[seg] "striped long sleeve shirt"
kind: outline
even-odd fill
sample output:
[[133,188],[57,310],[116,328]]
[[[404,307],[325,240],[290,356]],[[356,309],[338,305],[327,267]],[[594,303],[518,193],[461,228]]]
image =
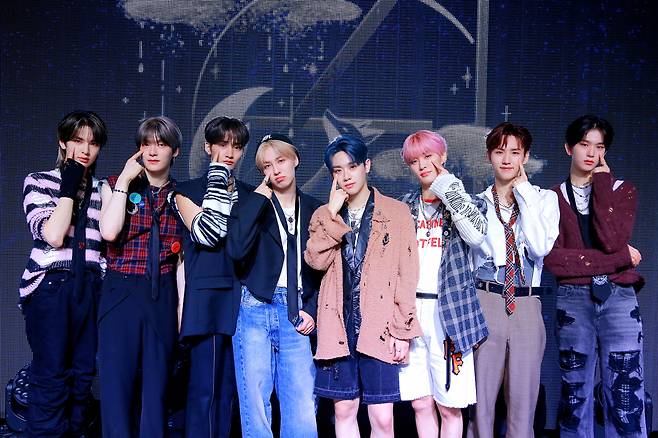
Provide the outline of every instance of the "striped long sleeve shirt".
[[[221,163],[210,163],[207,180],[207,188],[201,205],[202,211],[197,214],[192,221],[190,233],[193,242],[209,247],[214,247],[219,243],[220,239],[225,237],[228,231],[228,219],[233,205],[238,201],[238,190],[229,191],[230,169]],[[169,201],[180,216],[175,200],[175,191],[170,196]]]
[[[54,248],[45,241],[43,234],[43,227],[54,211],[59,201],[59,192],[61,180],[61,174],[59,168],[49,171],[31,173],[25,178],[23,192],[24,199],[23,204],[27,222],[33,239],[33,245],[27,265],[20,282],[19,291],[21,298],[26,297],[38,287],[46,273],[50,270],[69,270],[72,266],[72,248],[74,241],[74,225],[73,220],[69,227],[62,247]],[[93,188],[87,213],[85,258],[88,269],[94,269],[104,272],[105,268],[105,260],[102,254],[102,241],[99,228],[101,201],[98,179],[93,178]]]

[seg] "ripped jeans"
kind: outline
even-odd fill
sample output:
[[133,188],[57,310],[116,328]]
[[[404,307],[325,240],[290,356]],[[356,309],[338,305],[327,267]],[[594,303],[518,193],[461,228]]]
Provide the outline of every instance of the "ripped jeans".
[[605,429],[605,437],[646,437],[644,397],[642,324],[635,292],[632,287],[626,287],[611,283],[612,293],[602,305],[592,301],[589,285],[560,285],[557,294],[557,315],[556,322],[562,383],[558,419],[562,438],[569,437],[588,438],[593,437],[595,371],[599,365],[603,390]]

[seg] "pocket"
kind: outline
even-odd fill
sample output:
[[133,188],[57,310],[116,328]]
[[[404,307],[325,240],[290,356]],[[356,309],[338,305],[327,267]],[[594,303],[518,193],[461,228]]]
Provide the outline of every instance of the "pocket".
[[629,287],[613,285],[616,294],[620,297],[626,299],[636,300],[637,296],[635,291],[633,287]]
[[68,277],[68,272],[55,272],[51,273],[47,273],[44,277],[39,285],[36,289],[32,294],[32,296],[45,296],[56,295],[61,289]]

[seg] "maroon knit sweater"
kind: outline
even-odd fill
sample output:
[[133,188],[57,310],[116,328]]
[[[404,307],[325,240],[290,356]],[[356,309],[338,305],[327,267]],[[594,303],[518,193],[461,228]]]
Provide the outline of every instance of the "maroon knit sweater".
[[545,266],[555,275],[559,284],[590,284],[592,276],[606,274],[612,282],[623,285],[633,285],[637,291],[644,285],[644,280],[632,266],[630,254],[627,245],[631,237],[637,208],[637,190],[630,182],[624,182],[613,192],[614,179],[610,173],[601,172],[593,174],[592,185],[592,202],[594,214],[593,226],[601,245],[596,249],[587,249],[581,236],[577,217],[558,185],[552,188],[557,193],[560,212],[559,235],[552,250],[544,259]]

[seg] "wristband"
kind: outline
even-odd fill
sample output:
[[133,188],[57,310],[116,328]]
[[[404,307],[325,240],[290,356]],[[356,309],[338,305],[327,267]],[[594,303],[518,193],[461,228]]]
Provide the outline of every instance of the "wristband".
[[128,195],[128,192],[120,189],[115,188],[114,190],[113,188],[113,193],[116,192]]

